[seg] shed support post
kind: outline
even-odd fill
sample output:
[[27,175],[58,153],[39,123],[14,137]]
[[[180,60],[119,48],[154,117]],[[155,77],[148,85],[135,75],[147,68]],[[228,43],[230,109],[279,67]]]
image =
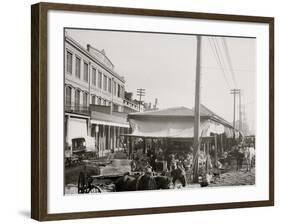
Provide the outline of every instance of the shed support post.
[[215,161],[215,166],[217,166],[218,158],[218,149],[217,138],[217,134],[214,135],[215,139],[215,159],[214,157]]
[[210,158],[210,144],[209,140],[207,140],[206,145],[206,153],[207,157],[206,170],[207,175],[209,172],[209,167],[210,169],[209,165],[210,161],[209,162]]
[[146,152],[146,140],[147,139],[143,138],[143,154],[147,153]]

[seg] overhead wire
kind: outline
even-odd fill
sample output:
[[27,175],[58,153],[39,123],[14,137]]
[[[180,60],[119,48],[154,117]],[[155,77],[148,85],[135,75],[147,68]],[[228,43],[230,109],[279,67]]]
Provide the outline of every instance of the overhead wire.
[[235,87],[237,87],[237,84],[234,71],[232,64],[231,58],[229,53],[229,49],[225,38],[223,36],[221,39],[223,48],[226,54],[226,58],[230,69],[229,70],[233,80]]
[[[226,77],[230,77],[228,75],[229,69],[228,71],[227,66],[226,64],[224,55],[221,49],[221,47],[219,43],[218,38],[213,37],[213,41],[216,48],[218,52],[218,57],[219,57],[222,64],[222,67],[226,75]],[[233,82],[233,87],[237,88],[236,87],[235,82],[234,84]]]
[[[212,37],[207,37],[207,38],[209,42],[209,44],[213,53],[215,59],[222,72],[223,76],[228,88],[231,89],[230,85],[228,80],[224,69],[220,58],[219,55],[218,49],[216,47],[215,43],[213,39],[210,38]],[[212,42],[213,40],[213,44]]]

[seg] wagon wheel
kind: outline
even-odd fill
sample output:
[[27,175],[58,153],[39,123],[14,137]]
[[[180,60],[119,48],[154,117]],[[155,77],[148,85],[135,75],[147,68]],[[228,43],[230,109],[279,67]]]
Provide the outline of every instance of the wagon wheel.
[[87,186],[86,193],[101,193],[102,191],[100,187],[96,184],[93,183],[94,180],[93,177],[88,176],[87,179]]
[[87,193],[102,193],[102,191],[100,187],[94,184],[90,184],[90,185],[87,190]]
[[86,185],[85,176],[83,172],[80,172],[78,179],[78,194],[85,193],[86,193]]

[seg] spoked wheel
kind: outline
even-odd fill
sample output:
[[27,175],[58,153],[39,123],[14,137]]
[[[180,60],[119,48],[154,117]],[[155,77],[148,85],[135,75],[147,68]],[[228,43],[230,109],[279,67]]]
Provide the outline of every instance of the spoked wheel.
[[91,184],[87,190],[89,191],[86,193],[102,193],[102,191],[100,187],[96,185],[92,184]]
[[101,193],[102,191],[100,187],[94,184],[92,184],[92,178],[87,177],[84,172],[80,172],[78,179],[78,194],[89,193]]

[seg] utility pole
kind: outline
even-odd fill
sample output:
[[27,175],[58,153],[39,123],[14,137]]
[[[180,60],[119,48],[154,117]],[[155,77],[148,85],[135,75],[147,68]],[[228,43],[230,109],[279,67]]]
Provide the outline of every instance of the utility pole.
[[[236,95],[239,94],[240,96],[240,89],[231,89],[230,95],[231,94],[233,94],[234,98],[233,111],[233,127],[235,130],[236,126]],[[241,102],[241,97],[240,99],[240,104]]]
[[137,96],[139,96],[139,110],[140,112],[140,108],[142,101],[141,102],[142,96],[145,96],[145,89],[141,88],[140,88],[138,89],[137,90]]
[[239,88],[239,131],[242,131],[242,116],[241,101],[241,91]]
[[246,123],[247,123],[246,120],[247,120],[246,116],[246,112],[245,105],[243,105],[242,110],[242,119],[243,117],[242,124],[242,128],[244,135],[245,135],[249,134],[247,133],[248,131],[248,127]]
[[194,147],[193,156],[194,160],[193,171],[193,181],[194,183],[198,183],[198,157],[200,149],[200,86],[201,68],[200,70],[201,62],[201,37],[199,34],[197,37],[197,46],[196,65],[196,78],[195,97],[195,101],[194,120],[194,140],[193,149]]

